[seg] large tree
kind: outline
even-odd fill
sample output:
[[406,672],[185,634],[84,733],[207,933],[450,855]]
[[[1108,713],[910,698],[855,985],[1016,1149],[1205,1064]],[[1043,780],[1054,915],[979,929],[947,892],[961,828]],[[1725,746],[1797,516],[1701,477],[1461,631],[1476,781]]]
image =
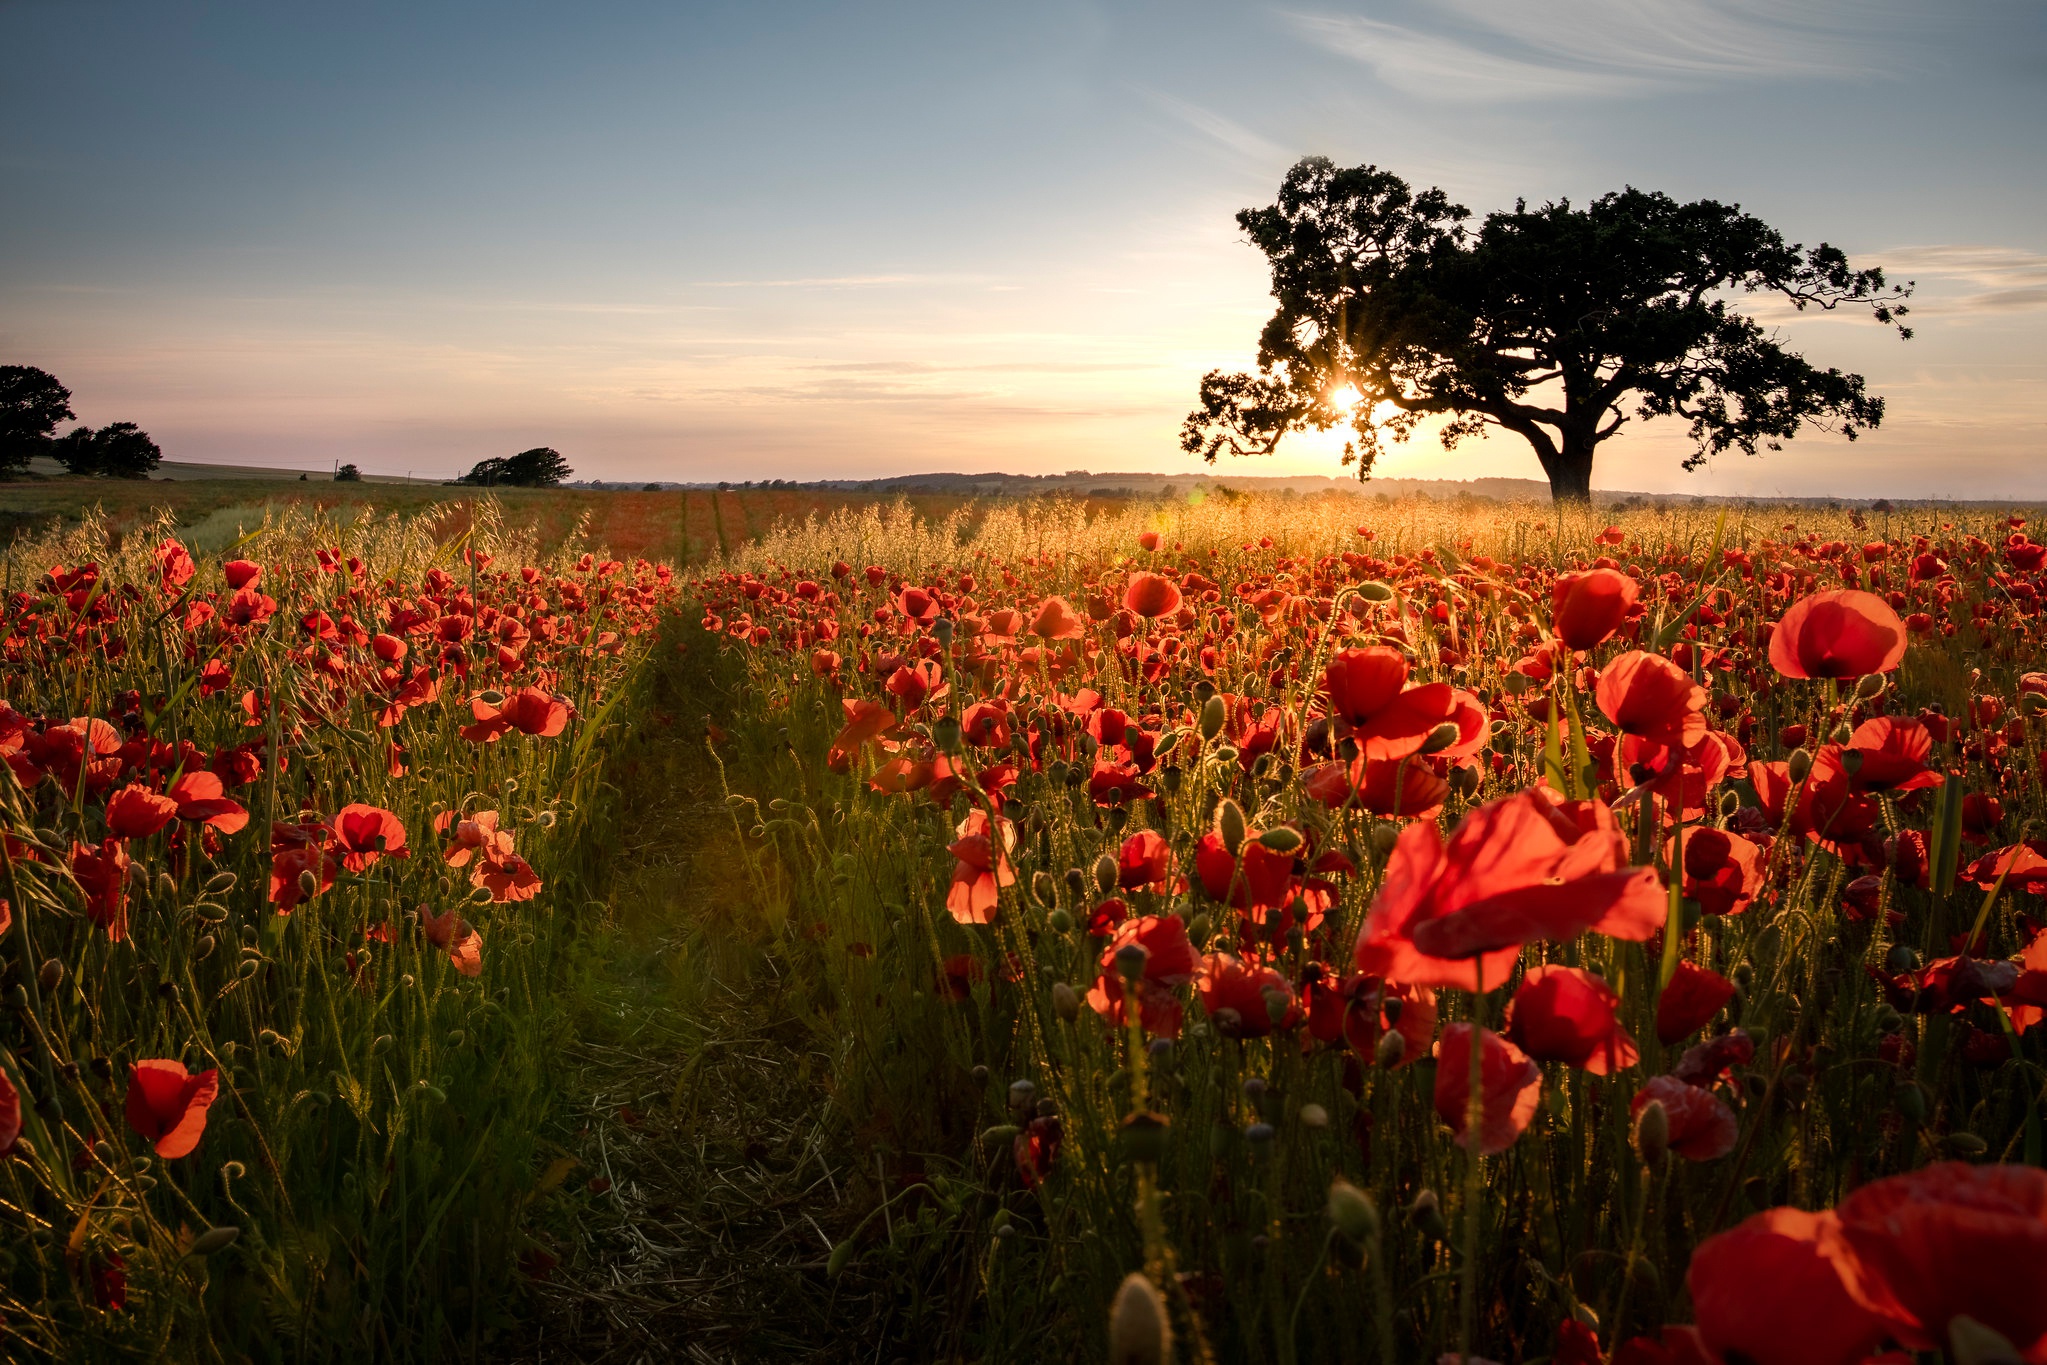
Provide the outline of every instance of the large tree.
[[58,423],[76,417],[69,404],[71,392],[49,373],[31,366],[0,365],[0,477],[26,470],[35,455],[50,453],[51,439]]
[[530,449],[509,457],[487,459],[479,462],[461,479],[462,483],[489,486],[552,487],[564,481],[573,471],[564,456],[552,448],[543,447]]
[[1278,308],[1260,335],[1257,374],[1210,372],[1182,432],[1183,449],[1204,456],[1270,453],[1288,432],[1349,426],[1344,460],[1368,478],[1386,439],[1405,440],[1423,419],[1442,418],[1445,449],[1491,426],[1514,432],[1533,446],[1557,500],[1589,498],[1595,451],[1629,420],[1673,416],[1689,423],[1691,469],[1728,450],[1775,449],[1807,425],[1855,438],[1881,421],[1884,405],[1859,375],[1812,366],[1737,306],[1744,295],[1773,294],[1798,310],[1862,307],[1903,336],[1909,285],[1887,287],[1881,269],[1857,270],[1830,244],[1807,249],[1735,206],[1625,188],[1578,208],[1566,201],[1491,213],[1474,230],[1470,212],[1438,188],[1416,193],[1400,177],[1371,166],[1341,169],[1325,158],[1308,158],[1287,172],[1275,205],[1241,211],[1236,221],[1269,259]]
[[51,453],[72,475],[144,479],[162,463],[162,452],[155,442],[133,422],[117,422],[96,430],[82,425],[51,443]]

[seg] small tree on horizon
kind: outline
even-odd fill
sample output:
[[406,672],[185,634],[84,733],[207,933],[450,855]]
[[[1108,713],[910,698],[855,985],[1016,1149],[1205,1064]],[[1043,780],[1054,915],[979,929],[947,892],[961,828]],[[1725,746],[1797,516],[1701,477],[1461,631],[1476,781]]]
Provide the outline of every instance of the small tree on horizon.
[[34,456],[52,453],[52,438],[58,423],[76,418],[70,404],[71,392],[52,375],[34,366],[0,365],[0,478],[27,471]]
[[153,440],[133,422],[118,422],[96,430],[82,425],[52,442],[50,452],[73,476],[99,476],[134,479],[144,479],[162,463],[162,452]]
[[357,482],[362,481],[362,476],[358,466],[353,463],[345,463],[339,466],[334,476],[334,481],[341,482]]
[[527,450],[511,457],[487,459],[479,462],[459,481],[465,484],[487,486],[550,487],[559,485],[573,473],[573,469],[558,451],[546,446]]
[[1730,296],[1771,292],[1798,310],[1862,307],[1903,336],[1909,285],[1887,288],[1881,269],[1852,270],[1844,253],[1825,243],[1808,250],[1735,206],[1625,188],[1576,209],[1567,200],[1489,214],[1476,229],[1464,226],[1471,213],[1437,188],[1415,193],[1402,178],[1370,165],[1341,170],[1325,158],[1306,158],[1287,172],[1275,205],[1239,212],[1237,222],[1269,259],[1277,308],[1260,335],[1257,374],[1209,372],[1182,432],[1182,448],[1213,463],[1219,454],[1270,454],[1289,431],[1351,428],[1343,459],[1367,479],[1387,437],[1403,442],[1424,418],[1442,415],[1445,450],[1491,426],[1514,432],[1533,447],[1558,501],[1589,499],[1595,450],[1630,420],[1673,416],[1689,421],[1690,470],[1729,450],[1776,449],[1808,425],[1853,439],[1881,422],[1885,406],[1858,375],[1814,367],[1730,303]]

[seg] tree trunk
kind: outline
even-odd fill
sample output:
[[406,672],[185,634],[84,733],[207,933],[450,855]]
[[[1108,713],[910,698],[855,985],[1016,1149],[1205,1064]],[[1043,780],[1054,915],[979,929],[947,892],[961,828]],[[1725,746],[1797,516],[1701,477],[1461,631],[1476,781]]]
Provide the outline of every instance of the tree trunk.
[[1589,503],[1591,499],[1590,482],[1594,458],[1594,443],[1566,438],[1553,460],[1545,463],[1550,480],[1554,503]]

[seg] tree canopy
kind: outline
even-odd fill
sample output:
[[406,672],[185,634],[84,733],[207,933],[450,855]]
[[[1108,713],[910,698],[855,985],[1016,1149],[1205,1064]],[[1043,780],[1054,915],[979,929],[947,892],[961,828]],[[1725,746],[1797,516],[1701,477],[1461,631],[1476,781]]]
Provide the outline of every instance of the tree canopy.
[[50,443],[49,452],[73,475],[144,479],[162,463],[162,452],[155,442],[133,422],[118,422],[96,430],[83,425]]
[[493,486],[551,487],[561,483],[574,472],[564,457],[553,448],[541,447],[527,450],[510,457],[486,459],[477,463],[460,481],[466,484]]
[[1367,478],[1387,439],[1404,442],[1423,420],[1440,416],[1445,449],[1492,426],[1513,432],[1531,444],[1558,499],[1588,499],[1595,450],[1630,420],[1675,416],[1689,424],[1691,470],[1728,450],[1776,449],[1807,426],[1853,438],[1881,423],[1885,405],[1859,375],[1814,367],[1736,305],[1744,295],[1773,294],[1797,311],[1860,307],[1904,336],[1908,286],[1887,286],[1881,269],[1854,269],[1839,248],[1795,244],[1738,206],[1627,188],[1576,208],[1567,200],[1491,213],[1474,229],[1470,212],[1436,188],[1416,193],[1402,178],[1373,166],[1339,168],[1326,158],[1307,158],[1288,171],[1273,206],[1239,212],[1237,222],[1269,259],[1277,309],[1260,334],[1257,373],[1210,372],[1182,432],[1183,450],[1204,456],[1271,453],[1289,432],[1349,427],[1344,460]]
[[32,366],[0,365],[0,476],[24,471],[36,455],[50,453],[50,440],[58,424],[76,417],[70,406],[70,391],[51,374]]

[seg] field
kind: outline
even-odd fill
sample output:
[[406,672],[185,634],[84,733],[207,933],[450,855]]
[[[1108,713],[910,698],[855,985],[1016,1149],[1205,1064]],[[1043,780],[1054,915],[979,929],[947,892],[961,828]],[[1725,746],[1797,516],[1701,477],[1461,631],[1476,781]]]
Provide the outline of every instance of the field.
[[1609,510],[1218,495],[1203,502],[864,503],[803,493],[500,493],[397,486],[91,485],[98,513],[54,481],[22,487],[0,627],[0,881],[9,1008],[0,1019],[0,1326],[8,1358],[1540,1362],[1611,1365],[2047,1360],[2046,879],[2038,615],[2047,558],[2024,513]]

